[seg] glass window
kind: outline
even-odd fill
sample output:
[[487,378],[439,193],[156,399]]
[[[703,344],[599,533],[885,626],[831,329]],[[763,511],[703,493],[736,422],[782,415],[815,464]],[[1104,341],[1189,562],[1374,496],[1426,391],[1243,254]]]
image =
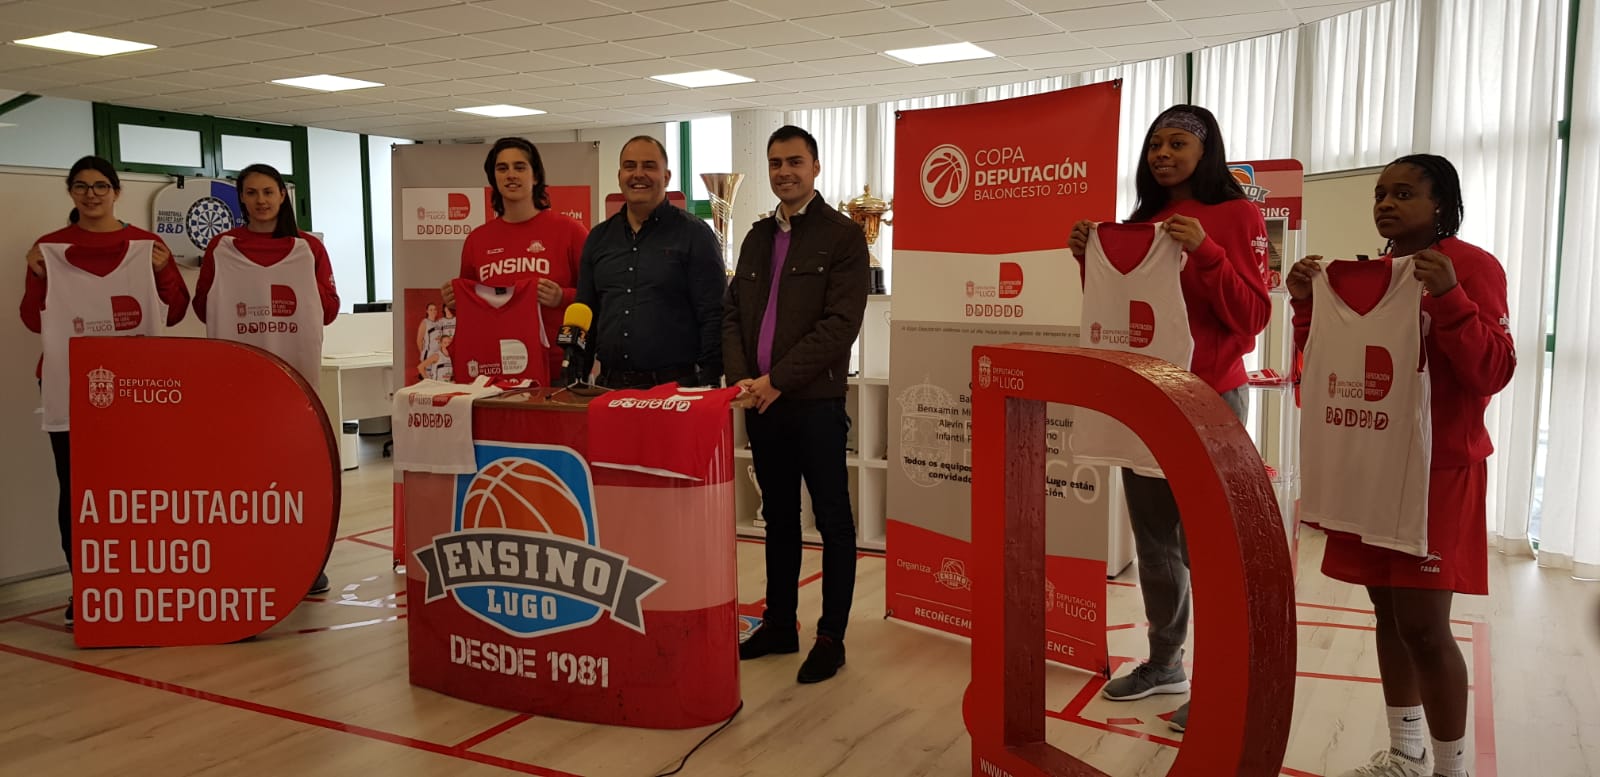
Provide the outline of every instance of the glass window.
[[128,163],[148,164],[178,167],[199,168],[204,166],[202,155],[202,133],[196,130],[180,129],[134,124],[118,124],[120,161]]
[[708,200],[709,196],[704,183],[700,178],[700,173],[724,173],[733,171],[731,147],[732,143],[732,130],[731,115],[719,116],[692,120],[690,124],[692,161],[694,177],[691,199],[698,201]]
[[[296,174],[293,162],[293,143],[287,140],[223,134],[221,140],[222,170],[237,171],[251,164],[264,163],[274,167],[282,174],[287,176]],[[128,157],[124,149],[124,159]]]

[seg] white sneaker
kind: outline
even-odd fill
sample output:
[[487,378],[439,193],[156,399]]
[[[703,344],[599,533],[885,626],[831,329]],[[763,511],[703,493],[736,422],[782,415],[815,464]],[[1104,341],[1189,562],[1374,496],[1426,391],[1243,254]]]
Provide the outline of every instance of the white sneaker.
[[1376,752],[1368,764],[1352,770],[1341,773],[1338,777],[1431,777],[1427,766],[1427,756],[1426,751],[1420,759],[1413,759],[1394,749]]

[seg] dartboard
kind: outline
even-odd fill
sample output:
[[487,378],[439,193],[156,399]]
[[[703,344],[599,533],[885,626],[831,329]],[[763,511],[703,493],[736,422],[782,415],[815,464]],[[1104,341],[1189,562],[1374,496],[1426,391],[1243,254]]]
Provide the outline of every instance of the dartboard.
[[213,238],[234,226],[232,214],[226,203],[214,197],[204,197],[195,201],[188,210],[186,216],[186,226],[189,238],[198,247],[207,246]]

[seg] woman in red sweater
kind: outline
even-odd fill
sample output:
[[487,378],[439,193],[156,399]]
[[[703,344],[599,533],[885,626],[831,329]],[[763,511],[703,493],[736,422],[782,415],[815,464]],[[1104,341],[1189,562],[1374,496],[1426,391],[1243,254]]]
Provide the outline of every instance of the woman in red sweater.
[[[1467,667],[1449,626],[1453,593],[1487,595],[1487,458],[1493,450],[1483,420],[1489,400],[1512,380],[1516,359],[1509,327],[1506,278],[1499,261],[1491,254],[1456,237],[1464,215],[1459,175],[1446,158],[1422,153],[1399,158],[1384,169],[1375,187],[1373,213],[1378,232],[1389,241],[1384,258],[1415,256],[1415,277],[1424,287],[1425,346],[1430,386],[1431,452],[1428,491],[1427,535],[1430,553],[1426,558],[1365,544],[1355,535],[1329,532],[1322,569],[1327,576],[1367,588],[1377,616],[1376,645],[1392,745],[1343,777],[1467,777],[1465,734],[1468,694]],[[1296,344],[1303,348],[1309,335],[1312,311],[1311,283],[1322,257],[1312,256],[1298,262],[1285,279],[1293,301]],[[1426,770],[1428,733],[1432,739],[1435,766]]]
[[[195,314],[207,325],[207,337],[246,343],[274,353],[294,368],[314,390],[319,382],[323,327],[335,321],[340,303],[327,250],[315,236],[300,231],[283,176],[271,165],[253,164],[241,171],[235,182],[240,205],[247,223],[212,238],[205,251],[193,301]],[[325,573],[319,575],[308,594],[325,593],[331,587]],[[309,304],[314,296],[320,302],[315,308]]]
[[[1175,105],[1159,115],[1147,132],[1143,156],[1136,172],[1138,203],[1129,223],[1164,223],[1169,235],[1181,244],[1189,258],[1179,276],[1194,344],[1190,370],[1218,392],[1242,420],[1246,411],[1246,373],[1242,360],[1270,319],[1271,305],[1265,281],[1268,240],[1260,208],[1248,201],[1229,169],[1221,131],[1212,113],[1195,105]],[[1190,687],[1183,663],[1191,606],[1187,545],[1174,498],[1166,479],[1141,476],[1126,468],[1121,472],[1136,545],[1141,589],[1148,621],[1149,659],[1129,674],[1106,683],[1101,694],[1114,701],[1129,701],[1157,694],[1185,694]],[[1073,228],[1069,244],[1081,267],[1094,222],[1081,220]],[[1175,731],[1185,730],[1190,706],[1185,702],[1168,722]]]
[[[67,344],[72,337],[155,333],[162,318],[169,327],[183,320],[190,294],[167,247],[157,235],[117,220],[114,207],[121,193],[120,177],[108,161],[91,155],[75,162],[66,178],[67,188],[75,206],[69,215],[70,225],[40,237],[28,253],[25,288],[19,312],[25,327],[40,334],[43,345],[39,371],[45,408],[44,426],[50,437],[59,487],[58,518],[63,550],[72,569],[69,420],[65,411],[69,377],[65,369]],[[64,615],[67,628],[73,627],[73,611],[70,602]],[[131,299],[138,308],[132,317],[125,308]],[[147,276],[137,265],[148,261],[152,271]]]
[[[535,145],[518,136],[498,139],[485,158],[484,173],[493,190],[492,205],[498,217],[472,230],[462,246],[459,277],[490,286],[505,286],[520,280],[536,280],[540,314],[549,344],[547,356],[550,377],[561,375],[562,350],[555,342],[566,309],[575,300],[581,253],[589,230],[577,220],[551,209],[543,163]],[[446,306],[454,306],[454,288],[447,282],[442,289]]]

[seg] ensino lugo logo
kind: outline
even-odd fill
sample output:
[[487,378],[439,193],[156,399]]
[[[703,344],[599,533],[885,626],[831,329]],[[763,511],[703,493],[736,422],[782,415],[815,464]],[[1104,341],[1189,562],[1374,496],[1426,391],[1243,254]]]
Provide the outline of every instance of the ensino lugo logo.
[[586,462],[569,447],[475,442],[480,469],[474,474],[457,476],[452,531],[438,536],[415,554],[425,571],[427,604],[452,596],[460,607],[510,635],[526,637],[550,634],[589,626],[605,615],[628,628],[645,633],[641,600],[665,582],[661,578],[629,565],[629,559],[600,547],[592,481]]

